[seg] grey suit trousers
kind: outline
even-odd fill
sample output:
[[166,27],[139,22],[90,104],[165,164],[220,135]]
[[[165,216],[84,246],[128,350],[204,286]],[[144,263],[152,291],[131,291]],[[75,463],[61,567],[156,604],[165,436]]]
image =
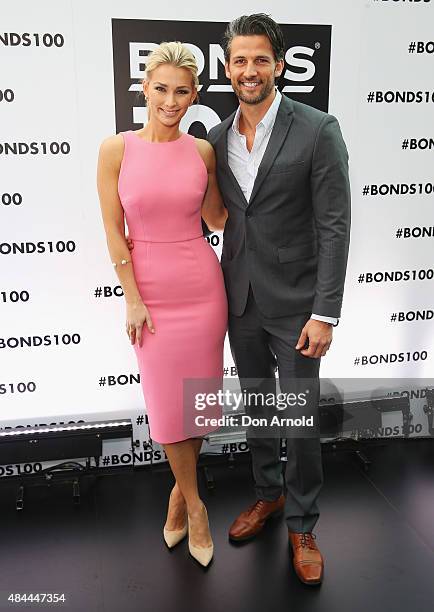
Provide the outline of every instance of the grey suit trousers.
[[[274,318],[268,318],[259,311],[250,285],[246,308],[240,317],[229,313],[228,332],[231,349],[242,387],[244,380],[254,378],[263,380],[261,391],[267,393],[275,391],[275,370],[277,365],[281,393],[290,392],[285,387],[288,381],[294,378],[310,379],[319,383],[319,371],[320,359],[314,359],[303,356],[294,348],[304,325],[310,317],[310,312]],[[323,481],[321,448],[318,428],[317,433],[306,437],[292,436],[286,438],[287,452],[286,470],[283,470],[280,454],[280,439],[276,437],[259,437],[246,435],[251,453],[256,498],[271,501],[276,500],[282,493],[286,493],[285,517],[288,528],[295,532],[311,532],[319,517],[319,510],[317,500]],[[318,410],[318,402],[313,401],[314,410]],[[259,408],[255,407],[255,417]],[[245,409],[249,414],[249,406]],[[319,418],[318,411],[315,417]]]

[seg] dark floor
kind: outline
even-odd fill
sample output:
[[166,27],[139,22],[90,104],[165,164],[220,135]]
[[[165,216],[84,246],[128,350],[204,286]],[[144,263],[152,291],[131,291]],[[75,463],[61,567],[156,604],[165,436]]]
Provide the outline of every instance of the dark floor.
[[[325,577],[321,587],[308,587],[299,582],[292,569],[285,525],[281,518],[268,525],[254,541],[235,546],[227,541],[227,528],[236,515],[253,500],[248,455],[242,456],[234,470],[221,463],[212,468],[216,487],[210,492],[201,484],[203,498],[208,508],[215,548],[214,560],[206,572],[189,557],[186,540],[170,552],[164,545],[161,534],[171,479],[166,467],[145,468],[135,472],[101,477],[94,483],[88,478],[82,485],[81,507],[73,507],[70,486],[58,484],[47,489],[37,487],[27,489],[24,510],[15,511],[15,484],[0,482],[1,539],[0,610],[65,609],[71,612],[128,612],[137,611],[168,612],[183,610],[207,612],[265,612],[278,610],[312,612],[431,612],[434,608],[434,446],[431,440],[408,440],[368,449],[373,462],[368,474],[349,454],[323,452],[325,481],[320,498],[321,516],[316,528],[317,542],[325,558]],[[7,597],[11,593],[65,593],[68,603],[64,605],[37,605],[8,604]]]

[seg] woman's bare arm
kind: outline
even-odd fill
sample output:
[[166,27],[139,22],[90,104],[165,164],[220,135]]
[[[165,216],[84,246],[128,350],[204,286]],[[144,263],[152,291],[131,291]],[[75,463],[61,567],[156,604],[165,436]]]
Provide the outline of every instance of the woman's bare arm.
[[[97,184],[101,210],[106,236],[106,240],[111,261],[119,264],[122,259],[129,260],[130,256],[125,237],[124,212],[118,194],[118,180],[124,145],[121,134],[104,139],[100,147],[97,174]],[[142,301],[138,290],[131,263],[123,265],[118,265],[115,269],[124,292],[126,301],[132,303]]]
[[118,264],[115,269],[124,293],[127,309],[127,316],[126,327],[132,343],[136,340],[141,344],[143,322],[146,321],[149,331],[154,331],[152,322],[149,312],[143,302],[136,283],[132,263],[120,264],[122,259],[129,260],[130,255],[125,236],[124,213],[118,194],[118,181],[120,168],[123,155],[124,145],[122,136],[119,134],[105,139],[100,146],[97,174],[97,185],[103,222],[105,230],[108,249],[112,261]]
[[209,229],[213,231],[223,230],[228,216],[227,210],[224,205],[218,185],[216,175],[216,160],[214,150],[212,146],[208,141],[200,139],[196,139],[198,150],[207,168],[208,174],[208,186],[202,203],[201,214]]

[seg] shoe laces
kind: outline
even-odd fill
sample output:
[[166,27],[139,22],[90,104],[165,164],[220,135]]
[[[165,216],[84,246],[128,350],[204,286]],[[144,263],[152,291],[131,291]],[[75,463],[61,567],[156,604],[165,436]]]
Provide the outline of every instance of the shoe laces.
[[257,500],[255,503],[250,506],[248,510],[249,514],[254,511],[255,512],[259,514],[262,510],[264,508],[265,504],[264,500]]
[[298,545],[299,547],[308,548],[309,548],[315,551],[316,547],[314,540],[316,539],[316,535],[312,533],[302,533],[300,538],[298,540],[297,538]]

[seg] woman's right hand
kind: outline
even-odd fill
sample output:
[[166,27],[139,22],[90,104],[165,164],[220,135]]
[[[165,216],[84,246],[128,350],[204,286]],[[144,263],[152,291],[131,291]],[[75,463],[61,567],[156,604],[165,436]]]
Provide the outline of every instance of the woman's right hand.
[[142,332],[144,323],[146,323],[147,327],[151,333],[155,333],[155,331],[149,311],[145,304],[141,301],[136,303],[127,303],[126,324],[126,330],[132,345],[137,341],[140,347],[142,344]]

